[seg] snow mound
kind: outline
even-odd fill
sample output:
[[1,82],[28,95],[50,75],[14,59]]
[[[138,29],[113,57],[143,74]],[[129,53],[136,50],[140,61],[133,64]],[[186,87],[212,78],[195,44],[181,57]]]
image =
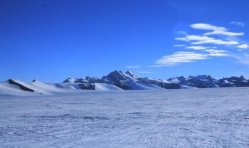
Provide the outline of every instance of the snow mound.
[[0,94],[4,96],[7,95],[17,95],[24,96],[32,94],[33,93],[26,91],[22,91],[24,90],[20,89],[20,87],[16,85],[11,84],[10,85],[8,81],[4,81],[6,82],[1,82],[0,85]]
[[56,92],[64,92],[64,90],[57,87],[55,86],[57,85],[48,84],[35,80],[31,82],[23,82],[19,80],[11,79],[8,80],[0,83],[0,94],[3,95],[21,95],[19,96],[26,95],[44,94],[52,94]]
[[111,84],[99,83],[95,83],[95,90],[102,91],[111,91],[118,90],[122,90],[122,89],[116,86]]

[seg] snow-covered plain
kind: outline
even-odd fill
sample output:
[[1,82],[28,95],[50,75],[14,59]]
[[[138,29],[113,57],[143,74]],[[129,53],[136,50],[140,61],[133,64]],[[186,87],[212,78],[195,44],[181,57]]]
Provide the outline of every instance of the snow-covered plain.
[[71,93],[57,93],[53,95],[32,95],[22,96],[0,95],[0,147],[8,148],[9,147],[42,147],[74,147],[85,148],[94,147],[99,148],[106,147],[115,148],[120,147],[139,148],[150,147],[154,148],[167,147],[249,147],[249,88],[217,88],[213,89],[194,89],[135,91],[110,91],[106,92],[92,91],[79,91]]

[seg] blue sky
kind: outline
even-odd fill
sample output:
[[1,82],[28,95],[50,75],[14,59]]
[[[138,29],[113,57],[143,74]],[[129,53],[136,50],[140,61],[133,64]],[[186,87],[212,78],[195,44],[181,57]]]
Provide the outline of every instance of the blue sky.
[[0,0],[0,57],[1,69],[0,80],[5,80],[9,78],[14,78],[29,81],[33,79],[38,79],[43,81],[58,82],[63,81],[66,77],[100,76],[104,75],[115,69],[135,71],[138,75],[160,78],[166,78],[174,76],[187,75],[209,74],[217,78],[224,76],[241,75],[249,76],[249,36],[249,17],[248,12],[249,4],[249,0]]

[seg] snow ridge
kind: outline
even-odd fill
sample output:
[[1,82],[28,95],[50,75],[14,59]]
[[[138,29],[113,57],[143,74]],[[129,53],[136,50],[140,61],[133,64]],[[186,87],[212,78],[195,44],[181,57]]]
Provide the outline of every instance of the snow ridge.
[[229,87],[249,87],[249,80],[244,78],[243,76],[237,77],[234,76],[229,78],[215,79],[209,75],[205,75],[191,76],[185,77],[183,76],[166,79],[156,79],[145,77],[140,77],[130,71],[122,72],[124,71],[116,70],[101,78],[88,76],[81,78],[69,78],[61,83],[55,83],[53,84],[45,83],[35,80],[31,82],[23,82],[19,80],[11,79],[4,82],[0,83],[0,94],[18,94],[21,92],[26,92],[22,94],[30,93],[43,94],[50,94],[68,91],[81,90],[111,91],[118,90],[144,90],[167,89],[195,88],[206,88]]

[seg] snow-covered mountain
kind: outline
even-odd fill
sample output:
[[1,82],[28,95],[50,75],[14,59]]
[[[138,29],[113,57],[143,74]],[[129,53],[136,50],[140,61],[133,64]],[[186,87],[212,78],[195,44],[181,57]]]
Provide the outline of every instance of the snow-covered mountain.
[[140,77],[130,71],[122,72],[124,71],[116,70],[112,72],[101,78],[88,76],[81,78],[69,78],[64,81],[60,83],[45,83],[35,80],[31,82],[23,82],[19,80],[11,79],[0,83],[0,94],[19,94],[22,92],[26,92],[22,94],[30,93],[45,94],[50,94],[63,92],[67,91],[88,90],[106,91],[121,90],[144,90],[167,89],[195,88],[205,88],[228,87],[249,87],[249,80],[244,78],[243,76],[218,79],[218,80],[208,75],[204,75],[192,76],[185,77],[183,76],[166,79],[157,79],[145,77]]
[[223,78],[219,80],[218,80],[217,84],[221,87],[248,87],[249,85],[249,80],[246,79],[242,76],[238,77],[233,77],[227,78]]
[[159,89],[160,87],[154,83],[147,83],[133,73],[129,71],[125,72],[119,71],[117,70],[110,73],[106,76],[102,77],[102,82],[114,85],[125,90],[142,90],[155,89]]

